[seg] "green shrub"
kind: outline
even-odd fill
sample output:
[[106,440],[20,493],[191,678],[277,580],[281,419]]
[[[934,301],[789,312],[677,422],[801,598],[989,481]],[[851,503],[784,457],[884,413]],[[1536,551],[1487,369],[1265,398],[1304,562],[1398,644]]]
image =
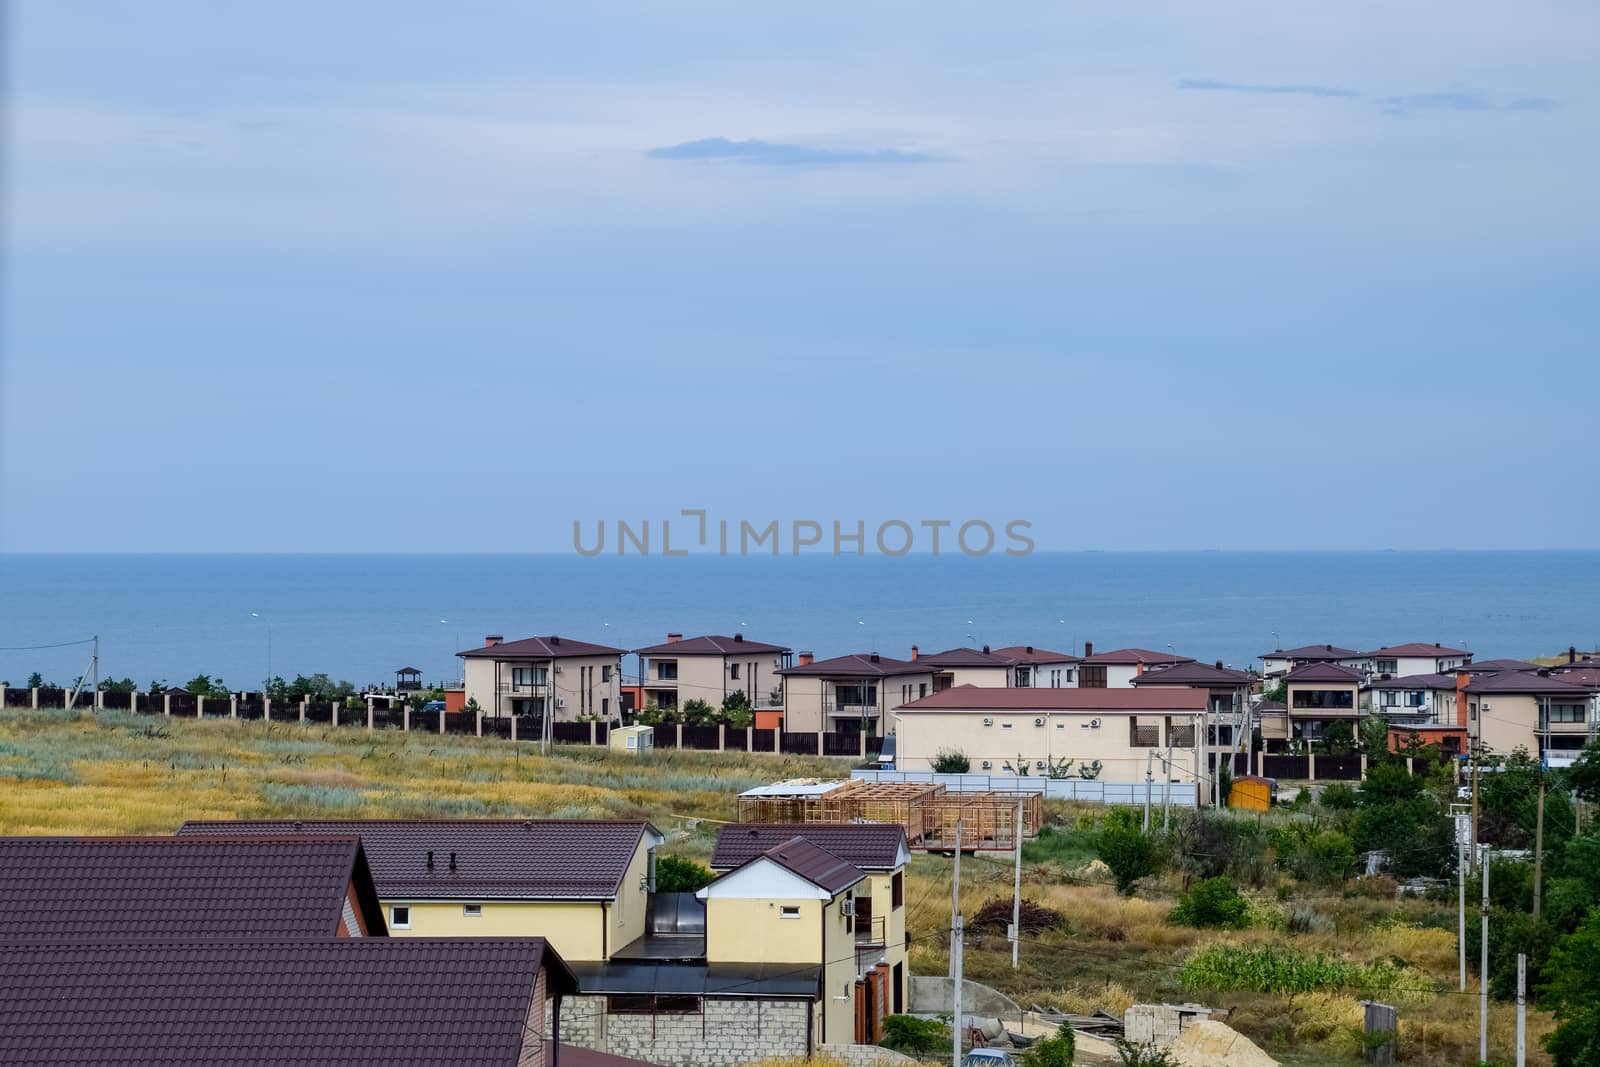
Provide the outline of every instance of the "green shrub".
[[951,1032],[943,1023],[935,1019],[923,1019],[907,1015],[887,1015],[884,1020],[884,1036],[881,1042],[883,1047],[915,1057],[925,1057],[941,1052],[949,1053],[952,1042]]
[[1027,1053],[1024,1062],[1031,1067],[1072,1067],[1075,1055],[1075,1036],[1070,1024],[1062,1022],[1054,1036],[1037,1042]]
[[693,892],[710,883],[716,877],[709,869],[691,860],[682,857],[667,855],[658,857],[656,863],[656,892]]
[[1357,806],[1357,798],[1355,789],[1345,783],[1333,783],[1322,787],[1320,798],[1320,803],[1331,810],[1341,811],[1352,810]]
[[1139,879],[1156,873],[1158,852],[1156,842],[1150,837],[1133,830],[1113,828],[1101,832],[1097,845],[1100,858],[1112,872],[1118,892],[1128,896]]
[[1250,905],[1227,878],[1218,876],[1197,882],[1183,895],[1168,916],[1169,923],[1199,928],[1242,929],[1250,924]]
[[1167,1050],[1152,1043],[1139,1044],[1125,1040],[1117,1040],[1116,1047],[1121,1067],[1178,1067]]
[[953,749],[939,749],[931,762],[933,771],[940,773],[964,774],[970,772],[970,760],[962,751]]

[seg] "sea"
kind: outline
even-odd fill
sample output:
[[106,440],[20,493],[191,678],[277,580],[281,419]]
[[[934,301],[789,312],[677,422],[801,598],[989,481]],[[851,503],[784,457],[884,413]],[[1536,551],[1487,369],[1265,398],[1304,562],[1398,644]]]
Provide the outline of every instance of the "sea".
[[480,555],[141,555],[0,554],[0,680],[18,686],[35,670],[49,682],[69,683],[89,666],[92,638],[99,637],[100,676],[181,684],[201,673],[237,689],[255,688],[266,676],[323,673],[361,685],[392,682],[396,669],[415,666],[432,683],[460,678],[458,651],[480,646],[488,633],[514,638],[553,634],[630,649],[664,641],[668,633],[744,635],[826,657],[858,651],[906,659],[915,644],[925,653],[952,647],[1021,644],[1074,653],[1137,646],[1246,668],[1271,649],[1326,642],[1362,649],[1419,640],[1467,648],[1480,658],[1537,656],[1600,646],[1600,551],[1036,553],[1026,557],[989,556],[580,557],[574,554]]

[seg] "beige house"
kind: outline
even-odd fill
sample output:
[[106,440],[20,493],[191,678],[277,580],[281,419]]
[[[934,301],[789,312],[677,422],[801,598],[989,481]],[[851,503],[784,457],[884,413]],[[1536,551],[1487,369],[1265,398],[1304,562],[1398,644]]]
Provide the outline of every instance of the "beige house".
[[391,937],[544,937],[569,962],[607,960],[646,936],[656,849],[665,839],[650,823],[577,820],[472,819],[468,820],[332,820],[185,822],[178,836],[275,837],[320,836],[360,837]]
[[1253,673],[1224,667],[1220,661],[1214,664],[1188,663],[1145,672],[1131,680],[1134,688],[1182,687],[1203,690],[1208,694],[1209,733],[1212,743],[1225,751],[1246,751],[1249,743],[1248,712],[1256,678]]
[[557,722],[593,718],[603,722],[615,721],[620,713],[621,658],[626,650],[556,636],[534,637],[508,642],[499,635],[488,635],[483,647],[456,653],[464,662],[465,700],[476,702],[486,717],[543,716],[548,709]]
[[967,756],[973,773],[1006,774],[1005,765],[1023,759],[1037,775],[1072,759],[1072,771],[1099,761],[1099,777],[1109,782],[1143,781],[1154,755],[1157,775],[1169,745],[1172,749],[1171,781],[1194,782],[1198,742],[1208,706],[1207,691],[1185,687],[1126,689],[1004,689],[966,686],[943,691],[906,704],[893,713],[897,743],[897,770],[929,770],[941,750],[956,750]]
[[1081,658],[1025,644],[994,649],[995,654],[1009,659],[1012,670],[1012,685],[1023,688],[1069,688],[1078,685],[1077,673]]
[[1007,687],[1013,683],[1012,661],[1006,657],[991,652],[987,645],[980,649],[960,647],[924,656],[913,645],[911,660],[934,670],[933,691],[937,692],[958,686]]
[[917,660],[897,660],[874,653],[853,654],[815,662],[810,653],[802,652],[797,665],[779,671],[784,680],[784,730],[791,732],[831,732],[842,728],[841,724],[858,724],[871,735],[887,732],[889,715],[904,704],[926,696],[933,691],[935,669]]
[[735,692],[743,692],[754,709],[782,708],[782,678],[778,672],[789,665],[790,651],[787,647],[748,640],[741,634],[683,639],[680,634],[668,634],[664,644],[636,649],[645,706],[665,709],[678,707],[685,701],[697,698],[719,709],[724,699]]
[[1507,755],[1519,747],[1555,766],[1568,766],[1586,744],[1600,737],[1600,712],[1595,689],[1540,669],[1536,672],[1508,671],[1473,678],[1466,686],[1468,734],[1496,755]]
[[1336,722],[1347,722],[1354,732],[1361,713],[1359,695],[1365,676],[1362,671],[1330,662],[1313,662],[1292,670],[1283,677],[1287,695],[1287,737],[1290,742],[1311,742],[1320,739],[1330,725]]
[[906,929],[905,868],[911,858],[903,827],[885,823],[859,823],[834,825],[797,823],[744,823],[723,825],[709,866],[720,872],[736,869],[769,849],[799,837],[857,867],[866,877],[865,883],[856,887],[853,922],[857,973],[862,976],[880,963],[889,967],[891,986],[887,1012],[899,1015],[909,1003],[908,939]]

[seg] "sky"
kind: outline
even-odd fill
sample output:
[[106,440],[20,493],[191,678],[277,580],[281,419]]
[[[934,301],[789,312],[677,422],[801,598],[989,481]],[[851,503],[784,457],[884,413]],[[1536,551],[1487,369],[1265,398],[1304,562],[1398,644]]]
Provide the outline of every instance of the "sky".
[[1600,495],[1579,491],[1593,462],[1600,72],[1600,8],[1583,0],[1501,2],[800,3],[548,4],[19,2],[8,23],[3,363],[0,367],[0,549],[12,551],[571,551],[573,522],[657,519],[694,507],[737,521],[1027,520],[1039,549],[1595,547]]

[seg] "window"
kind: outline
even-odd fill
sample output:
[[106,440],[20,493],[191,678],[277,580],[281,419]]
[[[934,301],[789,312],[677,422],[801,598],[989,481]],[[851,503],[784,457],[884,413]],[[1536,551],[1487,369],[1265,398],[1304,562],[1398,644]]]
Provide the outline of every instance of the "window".
[[1134,719],[1130,719],[1130,747],[1158,747],[1160,743],[1160,725],[1141,725]]
[[1406,706],[1412,708],[1420,708],[1425,705],[1426,695],[1424,691],[1411,691],[1406,693]]
[[1196,730],[1193,724],[1174,724],[1168,727],[1168,744],[1173,747],[1180,748],[1192,747],[1195,743]]
[[1396,674],[1398,671],[1397,660],[1393,659],[1378,659],[1375,663],[1375,669],[1378,674]]
[[609,698],[601,698],[601,708],[602,714],[606,721],[610,722],[609,707]]
[[1380,707],[1394,707],[1398,705],[1398,693],[1393,690],[1382,690],[1380,693]]
[[918,694],[919,698],[927,696],[927,683],[920,683],[918,687]]
[[511,679],[513,687],[520,688],[525,688],[537,685],[545,685],[547,681],[547,669],[543,667],[531,667],[525,666],[511,668]]
[[904,903],[904,895],[903,872],[897,871],[891,877],[891,908],[897,908],[902,907]]
[[409,929],[410,923],[409,906],[397,905],[391,908],[391,916],[390,927],[396,929]]
[[1081,668],[1079,679],[1079,688],[1107,688],[1107,680],[1106,667],[1102,665],[1086,665]]
[[841,706],[876,706],[877,702],[876,685],[838,685],[836,689],[836,705]]
[[702,1012],[701,998],[691,996],[642,994],[638,995],[613,995],[607,997],[607,1013],[615,1015],[694,1014]]
[[740,664],[736,662],[729,664],[730,678],[736,680],[740,678]]
[[1293,693],[1292,707],[1303,709],[1350,709],[1354,707],[1354,692],[1348,689],[1336,690],[1313,690],[1295,689]]
[[473,918],[481,917],[482,913],[482,908],[481,904],[463,904],[463,916]]
[[674,681],[678,679],[678,663],[674,660],[660,661],[656,663],[657,675],[658,680],[669,681]]
[[601,682],[610,682],[612,679],[612,665],[601,665]]
[[1551,703],[1549,707],[1549,721],[1553,723],[1582,723],[1586,721],[1586,705],[1579,703]]
[[1016,668],[1016,673],[1015,686],[1020,688],[1031,686],[1031,672],[1029,667],[1022,666]]
[[792,906],[786,905],[780,907],[780,918],[785,919],[800,919],[800,910],[799,906]]

